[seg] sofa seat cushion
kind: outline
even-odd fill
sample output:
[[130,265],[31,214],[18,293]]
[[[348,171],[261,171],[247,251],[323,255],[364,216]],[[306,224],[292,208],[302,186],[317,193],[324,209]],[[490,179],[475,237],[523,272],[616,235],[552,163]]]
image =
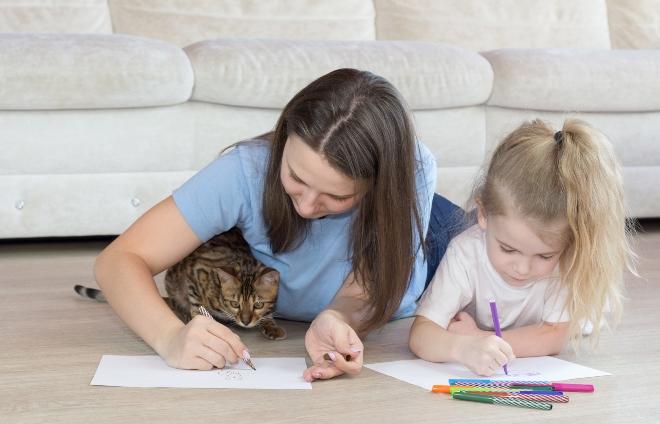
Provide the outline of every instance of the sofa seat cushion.
[[0,34],[0,43],[0,108],[6,110],[127,108],[171,105],[187,101],[192,91],[193,81],[192,70],[186,56],[180,48],[160,41],[121,35],[89,34]]
[[413,109],[433,109],[476,105],[485,102],[491,91],[493,75],[489,63],[476,53],[456,47],[433,43],[378,41],[303,41],[252,39],[220,39],[205,41],[186,47],[195,75],[194,100],[230,105],[269,108],[283,108],[291,97],[314,79],[335,69],[342,68],[353,68],[369,70],[386,78],[398,88]]
[[488,104],[503,107],[555,111],[612,112],[639,112],[660,110],[660,86],[657,79],[660,74],[660,50],[602,50],[580,49],[501,49],[482,53],[492,66],[495,77],[493,92]]

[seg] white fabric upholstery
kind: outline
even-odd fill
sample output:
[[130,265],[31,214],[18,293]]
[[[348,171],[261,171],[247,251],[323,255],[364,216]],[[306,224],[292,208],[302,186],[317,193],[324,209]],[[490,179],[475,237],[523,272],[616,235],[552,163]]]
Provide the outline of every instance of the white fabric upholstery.
[[238,107],[192,101],[187,104],[195,118],[194,156],[193,169],[199,169],[213,159],[225,148],[236,142],[254,137],[272,131],[280,114],[280,110],[274,109]]
[[459,108],[414,111],[413,116],[418,138],[424,142],[434,155],[437,163],[437,176],[436,191],[462,207],[466,206],[469,195],[472,190],[476,175],[482,168],[486,146],[485,109],[483,105]]
[[470,107],[433,110],[414,111],[413,116],[418,138],[424,142],[434,155],[439,167],[450,167],[481,166],[486,146],[485,109],[482,105]]
[[453,44],[477,51],[505,48],[565,48],[610,48],[605,0],[417,0],[374,0],[376,7],[376,31],[378,39],[413,40],[433,41]]
[[180,103],[188,100],[193,84],[193,74],[185,54],[178,48],[160,41],[126,36],[89,34],[7,34],[0,37],[0,81],[6,82],[0,85],[0,109],[68,109],[146,107]]
[[413,109],[425,109],[467,106],[483,103],[489,96],[492,85],[492,72],[487,62],[475,53],[452,46],[428,43],[398,42],[359,42],[265,40],[245,39],[206,40],[185,48],[195,72],[195,87],[192,99],[229,105],[271,108],[282,108],[293,95],[314,79],[337,68],[350,67],[369,70],[386,78],[398,88]]
[[112,26],[107,1],[108,0],[0,0],[0,33],[20,32],[89,33],[112,33]]
[[495,76],[494,90],[487,104],[498,106],[526,109],[563,111],[604,112],[614,111],[623,112],[651,111],[660,110],[660,85],[657,80],[660,73],[660,50],[613,50],[565,49],[503,49],[482,53],[492,65]]
[[190,172],[130,173],[59,174],[51,175],[6,175],[0,177],[0,192],[2,196],[0,237],[5,238],[98,235],[110,235],[120,233],[148,209],[169,194],[173,188],[181,184],[195,172]]
[[337,0],[329,1],[307,0],[230,0],[216,1],[212,0],[192,1],[166,0],[109,0],[115,32],[158,38],[183,47],[198,41],[223,37],[237,37],[299,39],[318,39],[373,40],[375,36],[373,3],[367,0]]
[[608,15],[608,19],[611,37],[612,48],[619,49],[656,49],[660,48],[660,0],[607,0]]
[[0,233],[0,238],[117,234],[232,143],[272,130],[284,104],[304,85],[334,68],[355,67],[381,74],[398,87],[412,109],[418,136],[437,158],[437,191],[463,207],[493,145],[523,121],[538,117],[558,125],[567,116],[579,116],[608,134],[622,163],[631,217],[660,217],[660,80],[660,34],[660,0],[339,0],[335,1],[297,0],[0,0]]
[[[0,156],[0,174],[78,174],[124,172],[151,172],[191,170],[200,164],[195,161],[195,116],[189,102],[181,105],[155,108],[40,111],[7,111],[0,113],[0,136],[3,146]],[[27,161],[26,152],[31,152]]]

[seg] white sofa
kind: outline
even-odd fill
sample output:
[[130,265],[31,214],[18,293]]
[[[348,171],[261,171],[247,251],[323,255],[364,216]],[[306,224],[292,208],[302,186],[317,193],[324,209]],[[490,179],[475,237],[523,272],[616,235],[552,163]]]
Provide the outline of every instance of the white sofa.
[[386,77],[400,89],[414,112],[419,137],[431,148],[438,161],[438,191],[460,204],[466,200],[474,178],[495,142],[525,119],[538,116],[559,123],[566,115],[584,117],[609,135],[622,162],[631,217],[660,217],[660,78],[660,0],[336,0],[329,2],[310,0],[231,0],[210,2],[202,0],[32,0],[28,2],[0,2],[0,238],[19,238],[118,234],[149,207],[169,193],[232,142],[270,130],[287,99],[313,79],[339,66],[369,69]]

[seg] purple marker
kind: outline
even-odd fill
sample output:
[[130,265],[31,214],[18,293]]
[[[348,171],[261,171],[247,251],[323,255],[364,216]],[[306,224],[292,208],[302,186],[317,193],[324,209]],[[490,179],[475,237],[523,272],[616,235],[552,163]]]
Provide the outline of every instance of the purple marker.
[[[502,338],[502,336],[499,319],[497,310],[496,301],[494,300],[489,300],[491,312],[493,322],[493,326],[495,331],[495,333],[498,337]],[[506,363],[503,367],[505,374],[508,375],[508,371]]]

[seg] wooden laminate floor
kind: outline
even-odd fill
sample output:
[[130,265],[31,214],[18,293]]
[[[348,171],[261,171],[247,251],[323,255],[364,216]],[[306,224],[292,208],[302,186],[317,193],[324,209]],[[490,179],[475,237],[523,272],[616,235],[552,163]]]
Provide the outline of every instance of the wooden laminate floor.
[[[79,298],[71,289],[75,283],[92,281],[93,258],[108,242],[95,240],[16,242],[0,242],[0,423],[166,423],[183,422],[210,423],[434,423],[526,423],[530,422],[629,423],[660,423],[660,327],[660,221],[645,222],[637,238],[642,280],[626,276],[628,303],[622,324],[613,333],[604,335],[598,350],[580,354],[564,353],[560,357],[609,372],[614,375],[588,380],[596,385],[596,393],[571,396],[571,402],[547,412],[455,401],[366,369],[359,376],[314,383],[312,391],[289,391],[202,389],[142,389],[89,386],[102,354],[137,355],[154,353],[124,325],[108,306]],[[370,362],[413,358],[407,347],[407,334],[411,319],[391,323],[365,340],[365,361]],[[255,356],[305,356],[303,339],[307,324],[284,321],[290,338],[280,342],[267,341],[258,333],[237,330]]]

